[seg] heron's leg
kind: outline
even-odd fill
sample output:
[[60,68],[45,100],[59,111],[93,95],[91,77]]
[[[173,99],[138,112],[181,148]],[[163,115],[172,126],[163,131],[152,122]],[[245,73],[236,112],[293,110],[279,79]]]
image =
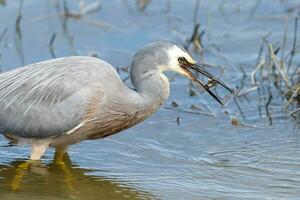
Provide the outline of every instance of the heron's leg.
[[64,161],[66,159],[64,159],[67,155],[68,157],[67,152],[67,146],[58,146],[60,147],[56,147],[54,159],[54,162],[57,164],[65,164]]
[[25,174],[27,170],[29,170],[31,165],[35,162],[37,162],[45,152],[49,145],[49,143],[45,141],[41,140],[33,140],[31,146],[30,160],[24,162],[19,165],[16,170],[16,174],[13,180],[12,185],[12,189],[14,190],[18,190],[20,187],[20,183]]
[[26,161],[18,166],[16,170],[16,174],[13,180],[12,185],[12,189],[14,190],[18,190],[20,187],[20,183],[27,170],[30,169],[31,164],[35,161],[33,160],[39,160],[46,150],[49,145],[49,143],[43,141],[35,140],[33,140],[31,146],[30,160],[28,161]]
[[40,160],[40,159],[45,152],[49,146],[49,142],[41,140],[36,140],[32,141],[31,147],[31,151],[30,158],[32,160]]
[[69,169],[70,167],[69,157],[67,151],[67,146],[58,146],[60,147],[56,147],[56,149],[54,159],[54,163],[64,172],[65,176],[65,180],[64,180],[69,189],[73,191],[74,190],[73,183],[73,177]]

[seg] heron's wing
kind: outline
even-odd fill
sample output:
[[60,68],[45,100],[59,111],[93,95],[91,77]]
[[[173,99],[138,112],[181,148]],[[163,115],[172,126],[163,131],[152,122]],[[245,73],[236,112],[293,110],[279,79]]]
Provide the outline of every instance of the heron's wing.
[[[104,65],[108,64],[98,59],[87,57],[70,57],[50,60],[30,65],[1,74],[0,75],[0,127],[2,132],[8,132],[21,137],[47,137],[65,132],[78,125],[81,121],[90,96],[96,88],[95,83],[99,83],[99,79],[105,74],[105,69],[102,74],[98,72],[101,67],[111,68]],[[97,84],[98,92],[101,85]]]

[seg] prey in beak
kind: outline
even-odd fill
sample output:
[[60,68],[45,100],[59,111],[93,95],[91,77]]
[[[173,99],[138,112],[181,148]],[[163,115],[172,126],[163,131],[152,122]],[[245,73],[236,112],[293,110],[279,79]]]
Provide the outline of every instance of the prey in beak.
[[[225,83],[219,80],[214,76],[208,72],[202,67],[198,64],[190,63],[183,57],[179,57],[178,60],[180,68],[184,71],[184,75],[185,75],[194,82],[201,86],[202,87],[215,99],[223,106],[223,104],[220,98],[209,89],[217,85],[221,85],[223,87],[231,93],[234,93],[234,90]],[[206,83],[196,77],[191,71],[192,70],[201,74],[208,78],[208,82]]]

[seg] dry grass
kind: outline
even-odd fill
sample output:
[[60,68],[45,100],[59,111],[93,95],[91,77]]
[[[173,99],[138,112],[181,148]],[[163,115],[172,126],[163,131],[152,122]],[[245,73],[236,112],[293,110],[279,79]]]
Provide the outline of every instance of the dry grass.
[[298,22],[298,18],[295,18],[294,25],[294,36],[291,50],[285,52],[286,44],[286,32],[285,32],[282,44],[283,46],[275,45],[268,41],[264,37],[260,51],[257,64],[251,73],[251,86],[244,93],[238,95],[243,95],[254,90],[261,88],[263,84],[268,85],[271,89],[269,89],[269,95],[268,100],[266,104],[266,112],[268,116],[269,114],[268,107],[272,98],[272,87],[276,89],[283,98],[283,110],[288,111],[291,116],[296,118],[299,111],[300,97],[300,64],[293,62],[295,57],[299,51],[300,46],[297,43]]

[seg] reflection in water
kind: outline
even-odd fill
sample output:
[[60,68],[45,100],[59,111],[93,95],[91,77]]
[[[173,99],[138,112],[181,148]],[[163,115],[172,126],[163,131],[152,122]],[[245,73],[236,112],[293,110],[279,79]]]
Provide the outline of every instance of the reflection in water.
[[[44,199],[150,199],[149,194],[121,184],[114,180],[87,174],[95,170],[93,170],[80,168],[80,167],[71,163],[71,162],[67,155],[63,166],[54,162],[43,166],[41,163],[36,163],[31,166],[29,170],[18,168],[24,161],[17,160],[7,164],[0,165],[0,199],[37,199],[41,197]],[[20,174],[20,170],[22,170],[22,176],[20,179],[20,186],[17,190],[13,190],[12,184],[16,178],[17,174]]]

